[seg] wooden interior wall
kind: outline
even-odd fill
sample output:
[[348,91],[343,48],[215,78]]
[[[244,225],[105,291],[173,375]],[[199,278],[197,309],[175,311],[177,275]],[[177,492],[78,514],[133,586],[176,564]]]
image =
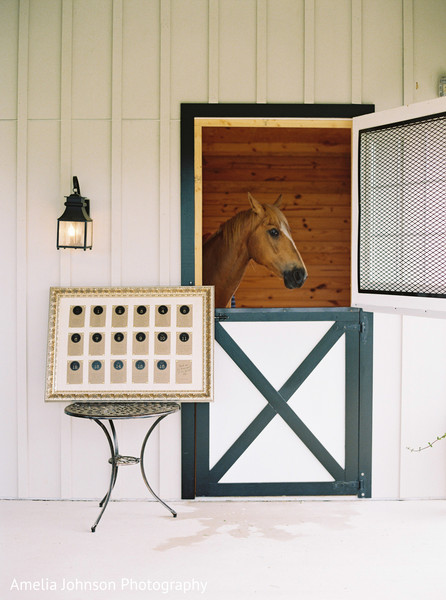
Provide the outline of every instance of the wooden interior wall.
[[252,261],[236,294],[236,307],[318,307],[350,305],[351,147],[351,128],[204,127],[202,139],[203,163],[203,235],[216,231],[221,224],[238,212],[249,208],[247,193],[251,192],[259,201],[272,203],[282,193],[285,201],[283,211],[289,222],[293,237],[307,267],[309,277],[301,289],[289,290],[284,286],[283,281]]

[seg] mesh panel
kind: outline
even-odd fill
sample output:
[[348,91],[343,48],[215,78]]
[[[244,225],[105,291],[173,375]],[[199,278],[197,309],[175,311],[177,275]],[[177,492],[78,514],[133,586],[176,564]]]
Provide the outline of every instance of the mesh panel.
[[406,295],[446,296],[446,113],[425,119],[367,130],[360,132],[360,191],[359,256],[359,290],[364,292],[387,293]]

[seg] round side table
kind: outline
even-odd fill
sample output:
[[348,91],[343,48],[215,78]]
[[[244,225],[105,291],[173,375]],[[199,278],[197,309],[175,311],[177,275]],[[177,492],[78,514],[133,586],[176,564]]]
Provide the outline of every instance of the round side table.
[[[86,418],[91,420],[98,424],[105,434],[110,447],[111,457],[108,461],[112,466],[109,488],[99,505],[102,510],[90,530],[94,532],[106,508],[116,482],[119,466],[139,464],[144,482],[150,493],[164,506],[176,517],[177,513],[155,494],[147,479],[144,466],[144,452],[149,437],[158,424],[168,415],[180,410],[180,404],[172,402],[78,402],[65,407],[64,412],[71,417]],[[119,454],[117,435],[113,420],[121,419],[149,418],[156,418],[144,437],[139,458]],[[110,433],[107,427],[102,421],[108,421]]]

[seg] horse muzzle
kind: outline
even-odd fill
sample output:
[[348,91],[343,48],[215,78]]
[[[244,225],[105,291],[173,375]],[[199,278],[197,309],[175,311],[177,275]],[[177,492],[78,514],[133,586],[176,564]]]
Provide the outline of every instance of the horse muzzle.
[[307,277],[307,273],[305,269],[300,267],[295,267],[289,270],[283,272],[283,277],[285,286],[290,289],[300,288],[304,283]]

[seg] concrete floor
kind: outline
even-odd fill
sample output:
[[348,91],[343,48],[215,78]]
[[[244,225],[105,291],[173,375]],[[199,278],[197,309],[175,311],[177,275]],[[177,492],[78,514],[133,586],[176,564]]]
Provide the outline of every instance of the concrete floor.
[[1,547],[0,599],[9,599],[136,600],[158,598],[246,599],[347,600],[352,599],[417,600],[446,598],[446,500],[428,501],[373,501],[366,500],[306,501],[184,501],[172,503],[179,516],[175,519],[160,505],[154,502],[111,502],[95,534],[88,530],[99,512],[95,502],[25,501],[0,501]]

